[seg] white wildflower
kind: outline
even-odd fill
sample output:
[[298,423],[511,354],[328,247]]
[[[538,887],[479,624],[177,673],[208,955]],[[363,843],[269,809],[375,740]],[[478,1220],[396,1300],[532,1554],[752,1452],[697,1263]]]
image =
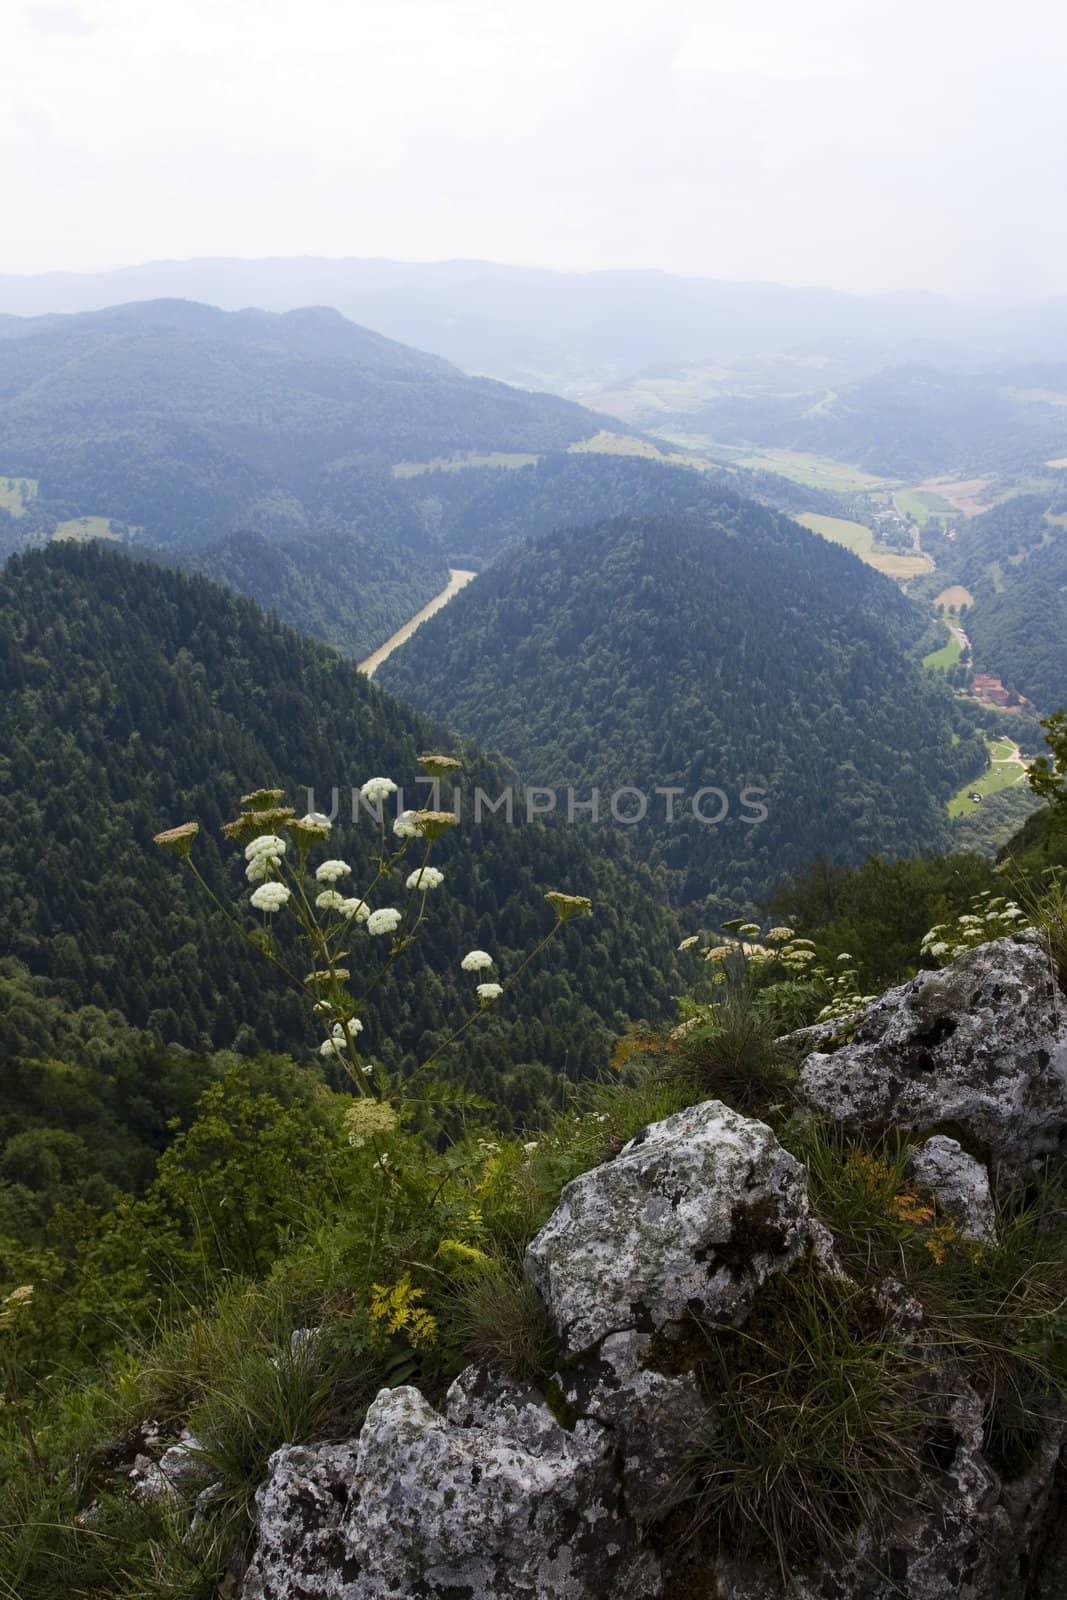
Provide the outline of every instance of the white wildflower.
[[444,875],[440,869],[432,866],[425,866],[411,873],[406,880],[406,887],[410,890],[420,890],[424,892],[439,887],[443,881]]
[[783,943],[787,942],[795,937],[794,929],[784,926],[777,926],[770,929],[765,936],[765,942],[770,943]]
[[290,898],[291,893],[289,889],[276,882],[268,882],[263,884],[251,894],[251,903],[254,908],[266,914],[274,913],[284,907]]
[[490,969],[494,964],[493,958],[486,951],[475,949],[464,956],[460,964],[462,970],[468,972],[475,972]]
[[699,943],[699,935],[692,935],[682,940],[677,948],[679,952],[687,950]]
[[315,902],[316,907],[322,910],[330,910],[342,912],[346,903],[345,898],[335,890],[329,889],[323,891],[316,897]]
[[251,861],[261,855],[266,854],[280,858],[285,854],[287,847],[286,841],[277,835],[271,834],[266,834],[253,839],[247,846],[244,853],[246,861]]
[[366,923],[370,917],[371,911],[366,902],[356,897],[343,899],[340,909],[343,915],[360,923]]
[[393,908],[383,908],[369,914],[366,925],[368,933],[372,935],[384,935],[394,933],[402,920],[401,912]]
[[413,810],[405,810],[398,815],[393,824],[393,831],[399,838],[409,838],[418,837],[420,830],[416,819],[417,813]]
[[390,779],[382,777],[377,777],[369,780],[361,786],[361,795],[368,804],[372,805],[380,803],[397,790],[397,785]]
[[342,877],[348,875],[351,871],[350,865],[345,861],[338,859],[331,859],[321,863],[317,868],[315,874],[316,882],[334,884]]
[[485,1004],[491,1003],[499,998],[504,991],[500,984],[492,982],[486,982],[476,985],[476,991],[481,1001]]

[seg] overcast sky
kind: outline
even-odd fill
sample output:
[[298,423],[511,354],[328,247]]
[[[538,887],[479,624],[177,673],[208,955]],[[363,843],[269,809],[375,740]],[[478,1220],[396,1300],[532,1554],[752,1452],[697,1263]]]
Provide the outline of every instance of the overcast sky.
[[0,58],[4,63],[0,150],[3,184],[0,271],[91,270],[165,257],[298,254],[487,259],[561,268],[652,267],[706,276],[819,283],[860,290],[922,287],[971,294],[1067,291],[1067,11],[1059,0],[520,0],[84,0],[53,4],[0,0]]

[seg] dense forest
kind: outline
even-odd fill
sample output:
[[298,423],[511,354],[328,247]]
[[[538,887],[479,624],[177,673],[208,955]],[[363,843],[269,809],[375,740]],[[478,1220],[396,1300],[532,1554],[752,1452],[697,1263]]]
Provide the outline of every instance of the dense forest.
[[[265,782],[280,785],[305,809],[307,784],[324,800],[339,785],[338,845],[362,874],[374,851],[374,825],[349,823],[351,786],[379,773],[413,785],[418,751],[439,746],[441,735],[335,655],[205,581],[128,559],[98,546],[56,546],[11,561],[0,577],[0,955],[16,959],[68,1008],[99,1007],[160,1042],[203,1052],[228,1046],[244,1053],[303,1045],[307,1029],[299,1007],[186,878],[151,845],[154,832],[194,815],[206,823],[200,866],[212,890],[230,905],[244,898],[240,856],[217,833],[241,794]],[[523,978],[522,1007],[495,1016],[447,1066],[521,1113],[556,1093],[560,1073],[579,1076],[599,1066],[616,1027],[662,1004],[661,974],[671,968],[675,928],[632,863],[613,858],[581,828],[516,824],[489,815],[439,846],[450,894],[419,943],[428,971],[414,986],[404,962],[377,992],[367,1031],[383,1058],[432,1049],[466,1004],[455,952],[493,939],[504,971],[545,932],[544,892],[558,888],[594,897],[598,918],[581,940],[581,961],[561,942]],[[494,796],[509,779],[500,767],[464,749],[463,781]],[[419,1002],[399,1006],[397,981]]]
[[[984,748],[944,685],[918,671],[907,656],[925,627],[921,613],[893,586],[846,553],[754,503],[704,488],[700,508],[570,529],[518,546],[490,568],[383,666],[382,682],[410,701],[515,761],[528,783],[574,787],[580,801],[599,785],[605,809],[614,787],[632,785],[651,796],[647,817],[631,828],[602,825],[602,834],[625,834],[638,857],[652,863],[667,894],[716,916],[747,905],[822,851],[852,862],[877,849],[889,855],[948,844],[943,802],[960,783],[985,768]],[[704,786],[717,786],[729,796],[728,813],[716,827],[695,820],[690,800]],[[742,792],[749,787],[765,790],[766,821],[745,822]],[[665,799],[651,799],[654,787],[676,787],[682,796],[674,824],[665,823]]]
[[963,618],[978,669],[999,676],[1013,690],[1028,697],[1042,713],[1061,707],[1067,697],[1067,491],[1050,483],[1008,499],[962,525],[954,542],[942,541],[938,551],[939,570],[969,589],[975,599]]
[[[190,564],[253,595],[288,620],[358,655],[367,654],[445,582],[441,553],[390,467],[398,463],[464,454],[561,449],[614,424],[564,400],[466,376],[442,360],[394,343],[320,308],[276,316],[254,311],[230,314],[192,303],[177,301],[119,307],[93,314],[0,322],[0,556],[54,537],[111,536]],[[249,537],[268,539],[282,548],[268,559],[250,554]],[[326,595],[331,568],[341,594],[329,617]]]

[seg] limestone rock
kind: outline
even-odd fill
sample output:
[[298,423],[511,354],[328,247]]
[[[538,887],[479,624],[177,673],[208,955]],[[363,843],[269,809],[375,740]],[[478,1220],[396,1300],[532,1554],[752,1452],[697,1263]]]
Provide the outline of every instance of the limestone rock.
[[1007,1172],[1020,1169],[1030,1158],[1063,1149],[1067,1138],[1067,1003],[1058,991],[1037,934],[993,941],[969,951],[945,970],[923,972],[907,984],[890,990],[850,1021],[850,1041],[809,1054],[800,1071],[797,1093],[803,1105],[851,1130],[877,1130],[890,1126],[921,1130],[951,1123],[988,1151],[994,1166]]
[[527,1271],[545,1302],[565,1354],[574,1355],[623,1330],[656,1331],[694,1308],[711,1319],[732,1322],[742,1319],[757,1288],[768,1276],[791,1265],[816,1241],[818,1230],[809,1210],[803,1168],[778,1143],[768,1127],[713,1101],[689,1108],[641,1131],[613,1160],[576,1178],[563,1190],[557,1210],[527,1249]]
[[938,1207],[957,1227],[962,1236],[973,1240],[989,1242],[995,1238],[995,1213],[987,1169],[964,1151],[958,1141],[943,1135],[936,1135],[927,1140],[908,1161],[907,1175],[919,1191],[935,1200]]
[[254,1561],[245,1575],[241,1600],[348,1600],[352,1593],[342,1537],[342,1521],[356,1482],[357,1441],[335,1445],[283,1446],[270,1458],[268,1478],[256,1494],[257,1540]]
[[561,1428],[538,1395],[515,1384],[482,1376],[481,1394],[472,1396],[469,1378],[450,1394],[446,1416],[437,1413],[414,1388],[383,1391],[371,1407],[361,1435],[357,1471],[359,1499],[345,1522],[346,1552],[361,1572],[351,1600],[454,1600],[520,1600],[650,1600],[659,1592],[657,1563],[639,1549],[635,1531],[624,1515],[609,1434],[594,1422],[580,1421],[571,1433]]

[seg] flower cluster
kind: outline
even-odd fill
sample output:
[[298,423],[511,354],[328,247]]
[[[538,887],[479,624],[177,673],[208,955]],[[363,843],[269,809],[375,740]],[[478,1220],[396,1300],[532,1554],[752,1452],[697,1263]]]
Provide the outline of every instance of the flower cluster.
[[950,962],[965,951],[987,942],[1019,931],[1027,922],[1026,915],[1017,903],[1002,896],[994,896],[991,891],[986,891],[971,898],[972,911],[956,918],[953,922],[936,925],[927,932],[920,945],[922,955],[928,959],[944,963]]
[[[359,1051],[368,994],[387,968],[416,937],[426,917],[428,897],[444,885],[445,874],[428,860],[435,843],[457,824],[455,813],[431,810],[402,811],[394,823],[390,841],[383,805],[399,789],[390,777],[368,778],[359,791],[366,806],[378,808],[380,841],[373,878],[361,892],[351,892],[356,872],[350,862],[335,854],[313,865],[309,858],[315,846],[329,843],[333,826],[328,818],[312,811],[299,818],[279,788],[260,788],[242,797],[240,816],[222,826],[224,836],[243,845],[250,906],[264,918],[252,933],[238,924],[240,931],[300,989],[321,1028],[319,1055],[344,1067],[360,1097],[348,1129],[353,1145],[395,1126],[395,1113],[384,1098],[389,1086],[383,1068],[366,1062]],[[492,980],[493,956],[479,949],[469,951],[459,962],[464,972],[484,976],[475,986],[476,1003],[466,1020],[441,1043],[424,1067],[504,994],[504,984]],[[592,911],[589,899],[553,891],[545,897],[555,910],[555,925],[511,974],[512,981],[563,925]],[[156,835],[159,846],[177,856],[207,889],[191,855],[200,825],[190,822]],[[376,945],[387,953],[361,994],[350,991],[351,966],[361,944],[369,956]],[[430,774],[439,778],[459,766],[454,757],[432,754],[422,759]],[[292,940],[287,927],[310,955],[310,968],[301,979],[291,963]],[[425,845],[419,865],[403,876],[401,863],[415,840]],[[399,873],[407,895],[397,894],[398,905],[374,904],[381,891],[390,898]],[[287,919],[278,925],[272,920],[284,911]],[[384,1176],[388,1165],[383,1156],[378,1167]]]
[[343,1121],[350,1146],[360,1148],[370,1141],[387,1137],[396,1131],[400,1122],[397,1113],[389,1102],[366,1098],[356,1100],[345,1111]]

